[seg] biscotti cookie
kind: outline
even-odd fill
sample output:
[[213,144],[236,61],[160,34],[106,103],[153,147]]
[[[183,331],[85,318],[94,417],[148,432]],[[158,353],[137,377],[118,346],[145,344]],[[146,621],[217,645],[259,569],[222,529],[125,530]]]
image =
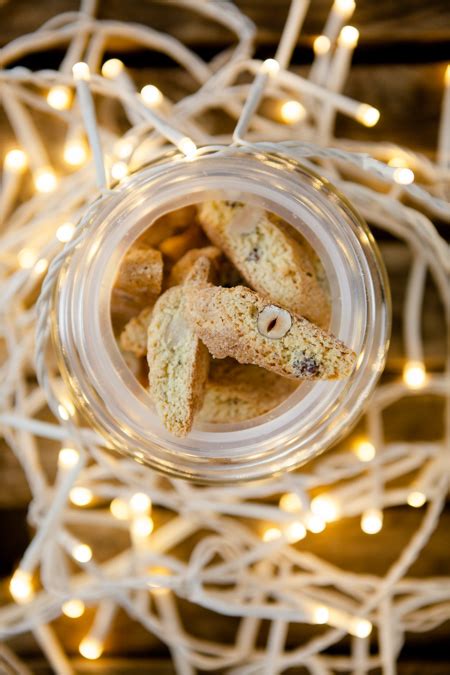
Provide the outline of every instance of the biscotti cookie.
[[193,224],[180,233],[164,239],[159,245],[160,252],[164,254],[168,260],[175,263],[191,249],[207,245],[207,240],[202,230],[197,224]]
[[201,257],[207,257],[212,263],[216,263],[219,259],[221,255],[221,251],[216,246],[209,246],[202,248],[194,248],[189,251],[179,260],[174,265],[170,273],[168,284],[169,287],[176,285],[182,284],[196,261]]
[[122,331],[119,338],[120,348],[126,352],[130,352],[138,357],[145,356],[147,349],[147,338],[148,326],[150,322],[153,306],[149,306],[144,309],[136,316],[131,319],[126,325]]
[[185,306],[187,292],[196,292],[207,280],[211,263],[207,258],[203,257],[197,260],[184,286],[177,286],[169,289],[156,301],[148,329],[147,357],[149,368],[149,376],[150,392],[159,416],[168,430],[176,436],[183,437],[191,430],[195,413],[202,405],[210,358],[207,350],[185,319]]
[[231,359],[212,360],[202,408],[197,416],[198,421],[210,423],[230,423],[243,421],[257,417],[275,408],[291,394],[297,387],[297,383],[293,381],[254,365],[242,365]]
[[166,214],[162,216],[155,221],[145,231],[138,240],[139,242],[152,247],[157,247],[163,240],[180,233],[195,222],[196,218],[196,208],[193,206],[186,206]]
[[161,253],[152,248],[139,244],[134,244],[126,254],[120,266],[115,285],[116,289],[132,296],[143,296],[148,297],[157,296],[161,291],[163,272],[163,262]]
[[330,312],[329,301],[326,293],[316,278],[316,271],[306,248],[278,226],[279,218],[257,207],[239,202],[211,201],[200,204],[198,212],[200,222],[210,240],[229,257],[251,287],[274,302],[320,326],[325,327],[329,324]]
[[215,358],[233,357],[241,363],[251,363],[293,379],[338,379],[350,376],[357,358],[353,351],[337,339],[303,318],[269,302],[253,291],[243,286],[226,289],[209,285],[204,287],[188,288],[186,294],[186,320]]

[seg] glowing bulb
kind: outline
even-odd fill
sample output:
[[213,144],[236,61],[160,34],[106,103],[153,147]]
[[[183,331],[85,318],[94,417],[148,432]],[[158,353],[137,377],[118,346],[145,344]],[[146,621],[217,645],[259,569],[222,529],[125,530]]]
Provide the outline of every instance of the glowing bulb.
[[82,656],[90,660],[94,660],[99,658],[103,652],[103,646],[101,642],[96,638],[87,636],[81,642],[79,646],[79,651]]
[[68,141],[65,145],[63,154],[64,160],[68,165],[73,166],[80,166],[86,161],[87,157],[87,150],[86,146],[84,142],[79,140],[74,139]]
[[134,515],[147,514],[151,507],[151,500],[146,494],[142,493],[135,493],[131,498],[129,502],[130,508]]
[[139,516],[133,520],[130,528],[132,536],[139,538],[144,538],[150,535],[154,528],[154,524],[152,519],[148,516]]
[[267,74],[272,77],[278,74],[280,67],[278,61],[272,58],[269,58],[264,61],[261,68],[262,72]]
[[306,111],[303,105],[297,101],[292,100],[282,103],[280,110],[280,114],[282,121],[286,123],[291,124],[295,123],[305,118],[306,114]]
[[34,176],[34,184],[37,191],[43,193],[47,193],[51,192],[56,189],[57,183],[57,179],[55,174],[53,170],[49,167],[44,167],[38,170],[37,170]]
[[10,171],[14,173],[20,173],[24,171],[28,165],[28,161],[27,156],[25,152],[19,149],[11,149],[5,156],[4,161],[4,165],[5,169]]
[[320,56],[328,53],[331,47],[331,43],[329,38],[325,35],[320,35],[316,37],[313,43],[313,49],[315,54]]
[[73,65],[72,70],[73,75],[76,80],[90,80],[90,70],[88,64],[84,62],[78,62]]
[[333,521],[337,519],[339,515],[339,510],[338,506],[336,502],[331,496],[327,495],[319,495],[312,500],[311,505],[311,510],[314,515],[318,516],[322,519],[327,522]]
[[69,498],[72,503],[77,506],[85,506],[91,503],[93,495],[92,491],[88,488],[80,486],[76,486],[71,489],[69,494]]
[[262,538],[264,542],[270,542],[280,538],[282,535],[280,528],[272,527],[271,528],[267,528],[263,533]]
[[65,243],[72,239],[75,231],[75,227],[71,222],[66,222],[59,227],[56,232],[56,237],[60,242]]
[[448,65],[447,65],[444,76],[444,82],[446,86],[450,86],[450,64]]
[[121,498],[117,497],[112,500],[110,506],[110,510],[112,515],[119,520],[127,520],[129,517],[129,507],[127,502]]
[[393,178],[396,183],[403,185],[407,185],[413,183],[415,178],[414,173],[411,169],[407,168],[396,168],[393,173]]
[[326,524],[325,520],[321,517],[317,515],[313,514],[309,514],[306,518],[306,525],[308,529],[313,533],[319,533],[325,530]]
[[156,107],[160,105],[163,100],[163,96],[161,91],[154,85],[148,84],[142,88],[140,93],[142,98],[146,104],[150,107]]
[[359,619],[353,619],[350,624],[349,629],[349,633],[357,637],[362,639],[367,637],[371,634],[372,630],[372,625],[370,621],[363,619],[357,618]]
[[320,606],[313,607],[311,619],[312,623],[317,624],[326,624],[329,618],[329,611],[327,607],[318,605]]
[[192,157],[197,152],[197,147],[195,143],[188,137],[184,137],[178,142],[177,146],[180,151],[188,157]]
[[20,569],[17,569],[14,573],[10,581],[9,588],[11,594],[15,601],[20,604],[28,602],[31,598],[33,594],[32,579],[31,574]]
[[63,603],[61,608],[64,615],[70,618],[78,618],[83,615],[85,610],[85,606],[82,600],[73,598]]
[[129,140],[124,138],[117,141],[114,147],[114,151],[116,156],[123,160],[128,158],[132,152],[134,147],[133,143]]
[[86,563],[90,561],[92,557],[92,549],[86,544],[76,544],[72,549],[71,554],[74,559],[81,563]]
[[369,462],[373,460],[376,454],[375,448],[373,444],[366,440],[361,440],[356,442],[354,447],[354,451],[359,460],[363,462]]
[[426,500],[426,495],[419,491],[415,490],[415,491],[410,492],[407,498],[407,502],[410,506],[415,508],[419,508],[425,504]]
[[33,267],[35,263],[36,259],[36,254],[33,250],[26,248],[23,249],[18,252],[18,261],[21,268],[25,269],[29,269]]
[[376,125],[379,120],[380,116],[380,112],[374,107],[364,103],[359,105],[356,115],[356,119],[364,125],[368,127],[372,127]]
[[78,462],[80,457],[79,453],[76,449],[68,447],[64,447],[59,451],[58,460],[58,465],[62,468],[69,469],[75,466]]
[[293,513],[301,510],[303,506],[300,497],[295,493],[285,493],[280,499],[279,504],[279,508],[287,512]]
[[359,37],[359,31],[353,26],[347,25],[342,28],[339,35],[338,40],[338,44],[345,47],[352,48],[356,47]]
[[375,534],[379,532],[382,528],[383,520],[383,516],[382,512],[378,509],[369,509],[362,514],[361,523],[361,528],[365,534]]
[[70,414],[67,408],[61,404],[59,404],[58,407],[58,413],[61,419],[65,421],[69,420]]
[[336,11],[343,15],[347,16],[353,13],[355,6],[355,0],[335,0],[333,7]]
[[48,266],[48,261],[44,258],[40,258],[36,263],[34,267],[36,274],[42,274],[47,270]]
[[305,538],[306,534],[307,534],[305,526],[300,522],[293,522],[286,526],[284,530],[284,534],[286,538],[289,543],[295,543]]
[[121,161],[117,161],[112,165],[111,170],[111,176],[116,180],[120,180],[124,178],[124,177],[128,175],[128,166],[125,162]]
[[409,361],[405,366],[403,372],[403,381],[409,388],[414,389],[419,389],[425,385],[427,377],[425,367],[423,363],[418,361]]
[[70,106],[72,98],[72,93],[70,88],[62,85],[52,87],[47,94],[47,103],[53,108],[60,111],[68,109]]
[[116,78],[124,69],[124,65],[122,61],[116,58],[111,58],[104,62],[102,66],[101,71],[102,76],[107,78],[112,79]]

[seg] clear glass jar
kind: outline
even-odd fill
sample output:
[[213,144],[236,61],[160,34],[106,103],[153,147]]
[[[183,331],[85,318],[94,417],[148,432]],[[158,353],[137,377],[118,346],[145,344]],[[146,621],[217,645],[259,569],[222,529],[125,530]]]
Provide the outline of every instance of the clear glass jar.
[[[389,296],[384,269],[370,231],[345,198],[331,185],[288,157],[247,149],[206,153],[189,160],[173,154],[127,178],[87,216],[85,237],[65,261],[57,281],[52,317],[54,342],[60,361],[62,373],[75,407],[106,440],[108,445],[166,474],[207,483],[224,483],[266,478],[301,465],[328,447],[346,432],[359,416],[384,366],[390,327]],[[300,232],[320,257],[331,291],[332,316],[330,330],[359,355],[351,378],[341,381],[304,382],[277,408],[257,418],[236,424],[197,424],[185,439],[174,438],[163,426],[156,414],[149,394],[137,381],[125,363],[114,337],[110,315],[112,287],[120,262],[130,245],[158,218],[169,211],[213,197],[221,196],[257,204],[279,215]]]

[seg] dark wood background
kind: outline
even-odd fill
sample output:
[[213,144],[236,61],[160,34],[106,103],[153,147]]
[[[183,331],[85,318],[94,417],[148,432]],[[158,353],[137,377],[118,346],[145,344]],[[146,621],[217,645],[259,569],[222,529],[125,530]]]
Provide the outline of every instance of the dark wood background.
[[[373,104],[382,111],[381,121],[374,129],[368,130],[343,117],[338,120],[339,134],[356,139],[391,141],[406,145],[431,157],[435,149],[444,70],[450,58],[450,0],[359,0],[352,22],[360,31],[360,40],[345,93]],[[362,535],[357,520],[349,519],[330,525],[324,533],[307,538],[307,548],[335,564],[359,572],[383,574],[420,522],[420,511],[405,507],[388,510],[382,531],[374,537]],[[89,625],[92,612],[88,611],[83,619],[74,622],[64,618],[56,623],[58,633],[74,659],[74,665],[78,673],[173,673],[166,647],[120,613],[106,647],[106,656],[93,664],[77,657],[77,645]],[[140,22],[161,30],[168,30],[207,59],[228,45],[231,37],[225,30],[200,20],[187,10],[173,10],[171,3],[152,0],[100,0],[100,17]],[[26,512],[29,495],[20,467],[4,445],[0,457],[0,574],[4,576],[0,597],[7,598],[7,581],[29,538],[26,523]],[[400,657],[398,672],[404,675],[446,675],[450,673],[450,621],[430,633],[410,635]],[[400,403],[386,417],[386,439],[434,439],[442,434],[442,406],[436,398],[429,396],[417,400],[415,405]],[[0,46],[33,29],[57,13],[78,8],[77,0],[0,0]],[[134,51],[125,43],[110,44],[109,56],[119,55],[141,83],[152,81],[177,96],[178,71],[171,61],[157,53]],[[237,0],[236,4],[258,25],[257,56],[266,57],[273,55],[289,5],[289,0]],[[389,270],[394,302],[394,333],[386,377],[397,377],[402,365],[400,326],[405,277],[408,269],[408,255],[393,242],[383,241],[382,249]],[[448,506],[426,550],[410,571],[411,576],[432,577],[450,574],[449,540],[450,510]],[[445,341],[441,307],[431,283],[427,289],[424,323],[427,336],[427,360],[429,368],[441,368],[444,359]],[[312,60],[312,41],[321,29],[332,1],[313,0],[294,55],[293,66],[301,72]],[[183,603],[183,612],[192,631],[204,638],[232,639],[236,623],[233,619],[216,616]],[[10,642],[23,655],[33,672],[47,675],[50,671],[32,637],[22,636]],[[32,68],[57,67],[64,53],[54,50],[48,53],[29,56],[20,63]],[[296,624],[290,631],[288,641],[291,646],[303,643],[315,629]],[[41,447],[44,465],[50,473],[55,463],[57,448],[53,443]],[[122,542],[105,531],[102,555],[110,555]],[[9,132],[1,120],[0,132],[4,139]],[[345,652],[346,644],[334,647],[334,653]],[[262,646],[266,637],[264,626],[259,639]]]

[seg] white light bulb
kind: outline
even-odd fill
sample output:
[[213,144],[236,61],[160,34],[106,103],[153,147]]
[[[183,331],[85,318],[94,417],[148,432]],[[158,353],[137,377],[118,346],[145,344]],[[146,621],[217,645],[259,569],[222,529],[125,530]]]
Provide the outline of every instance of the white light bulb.
[[67,601],[63,603],[61,608],[64,615],[70,618],[78,618],[83,615],[85,610],[85,606],[82,600],[74,598]]
[[339,516],[339,508],[337,503],[335,499],[328,495],[320,495],[311,500],[311,510],[314,515],[318,516],[327,522],[335,521]]
[[114,152],[116,156],[120,159],[124,160],[129,158],[134,149],[134,145],[131,140],[125,138],[118,140],[114,147]]
[[408,168],[396,168],[393,173],[393,178],[395,182],[401,185],[407,185],[413,183],[415,178],[414,174],[412,170]]
[[184,137],[178,142],[177,146],[180,151],[188,157],[194,156],[197,150],[196,144],[188,137]]
[[73,75],[76,80],[90,80],[90,70],[88,64],[84,62],[78,62],[73,65],[72,70]]
[[311,619],[312,623],[317,624],[324,624],[328,622],[329,616],[329,611],[327,607],[318,605],[320,606],[313,607]]
[[375,446],[370,442],[366,440],[360,440],[355,443],[354,447],[354,451],[359,460],[363,462],[369,462],[373,460],[376,454]]
[[60,242],[65,243],[72,239],[75,231],[75,227],[71,222],[67,222],[59,226],[56,232],[56,237]]
[[79,646],[79,651],[82,656],[90,660],[94,660],[99,658],[103,652],[103,646],[101,642],[96,638],[87,636],[81,642]]
[[357,44],[359,37],[359,31],[353,26],[347,25],[342,28],[339,35],[338,40],[338,45],[350,48],[354,48]]
[[407,502],[411,507],[418,508],[422,507],[426,502],[426,495],[420,491],[416,490],[410,492],[407,498]]
[[53,87],[48,91],[47,96],[47,103],[53,108],[60,111],[68,109],[70,106],[72,98],[72,93],[70,88],[62,85],[58,85]]
[[361,523],[361,528],[364,533],[369,534],[375,534],[379,532],[382,528],[383,520],[383,516],[382,512],[378,509],[368,509],[362,514]]
[[91,503],[93,498],[93,492],[88,488],[80,486],[75,486],[70,490],[69,497],[70,501],[77,506],[85,506]]
[[294,100],[290,100],[283,103],[280,108],[280,114],[282,121],[289,124],[293,124],[305,118],[306,114],[306,111],[303,105],[299,102]]
[[111,58],[104,62],[102,66],[101,71],[102,76],[107,78],[112,79],[116,78],[124,69],[124,65],[122,61],[116,58]]
[[352,14],[355,8],[355,0],[335,0],[333,7],[336,11],[345,16],[348,16]]
[[34,269],[35,273],[39,275],[44,273],[47,270],[48,266],[48,261],[44,258],[42,258],[38,260],[34,266]]
[[289,543],[295,543],[305,538],[307,533],[305,526],[300,522],[294,522],[287,525],[284,529],[284,534],[286,538]]
[[262,538],[264,542],[270,542],[280,538],[282,535],[282,533],[280,529],[275,527],[271,527],[266,529],[263,533]]
[[13,149],[6,153],[4,160],[4,165],[5,169],[13,173],[22,173],[27,167],[28,163],[28,159],[26,154],[23,150],[17,149]]
[[140,94],[146,105],[150,107],[156,107],[160,105],[163,100],[163,96],[160,90],[154,85],[149,84],[144,86],[141,90]]
[[151,507],[151,501],[149,497],[144,493],[135,493],[131,498],[129,502],[130,508],[134,515],[147,514]]
[[423,363],[418,361],[409,361],[405,366],[403,372],[403,381],[409,388],[414,389],[419,389],[425,385],[427,379],[425,367]]
[[127,176],[129,171],[128,166],[124,161],[118,161],[112,164],[111,171],[111,176],[116,180],[120,180]]
[[33,267],[36,261],[36,252],[28,248],[24,248],[19,251],[18,256],[18,261],[21,268],[25,269],[29,269]]
[[55,174],[53,170],[49,167],[42,167],[36,171],[33,178],[35,187],[38,192],[44,193],[48,193],[54,191],[57,185],[57,179]]
[[81,563],[86,563],[90,561],[92,557],[92,549],[86,544],[76,544],[72,549],[71,553],[73,558],[77,561]]
[[357,637],[362,639],[368,637],[371,633],[373,628],[371,622],[365,619],[361,619],[357,618],[352,620],[349,627],[349,633]]
[[278,74],[278,73],[280,69],[280,65],[277,60],[273,59],[274,58],[270,58],[265,60],[262,64],[261,70],[265,73],[272,77]]
[[149,536],[152,532],[154,528],[154,524],[152,519],[148,516],[139,516],[134,518],[131,524],[130,529],[132,536],[138,538],[144,538]]
[[300,497],[295,493],[287,493],[282,495],[279,501],[279,508],[287,512],[293,513],[302,510],[302,503]]
[[331,47],[331,43],[329,38],[325,35],[320,35],[315,38],[313,45],[313,49],[315,54],[320,56],[328,53]]
[[380,112],[374,107],[364,103],[360,104],[356,113],[356,119],[364,125],[368,127],[372,127],[376,125],[380,118]]
[[22,604],[27,602],[32,598],[33,594],[32,578],[31,574],[20,569],[17,569],[10,580],[9,589],[12,596],[17,603]]
[[59,451],[58,460],[58,465],[62,468],[69,469],[75,466],[78,462],[80,457],[79,453],[76,449],[68,447],[64,447]]
[[325,520],[321,517],[317,515],[313,514],[308,514],[306,518],[306,523],[307,529],[314,533],[319,533],[325,530],[326,526]]
[[64,151],[63,156],[66,163],[71,166],[79,166],[86,162],[87,156],[87,150],[86,146],[84,142],[80,140],[73,139],[66,142],[64,147]]
[[130,515],[129,506],[127,502],[119,497],[112,499],[110,506],[110,510],[113,516],[119,520],[127,520]]

